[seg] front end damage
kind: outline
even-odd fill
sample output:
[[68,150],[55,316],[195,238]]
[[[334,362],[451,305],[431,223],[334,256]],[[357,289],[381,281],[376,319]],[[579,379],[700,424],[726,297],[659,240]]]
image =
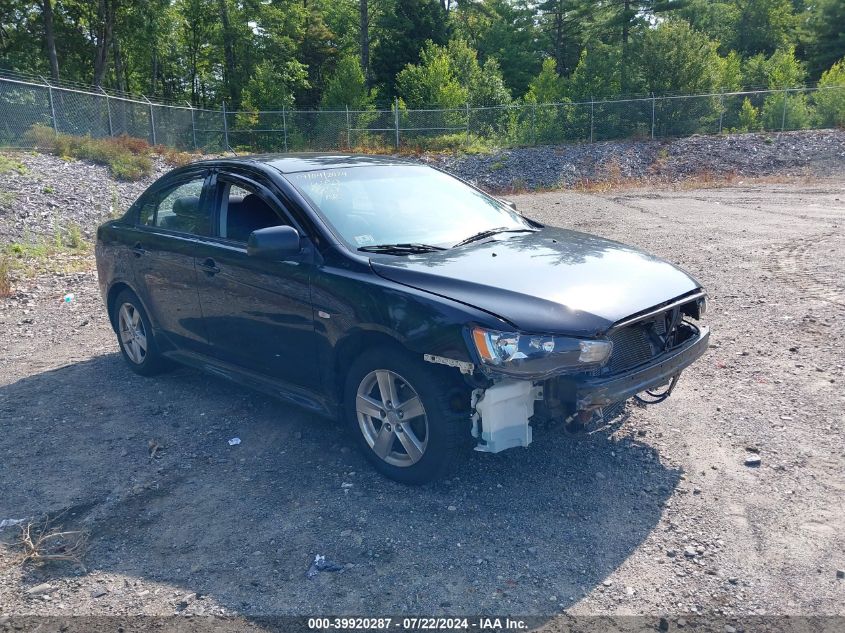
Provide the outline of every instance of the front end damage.
[[[621,410],[621,405],[633,396],[645,403],[659,402],[668,397],[682,371],[700,357],[708,349],[709,329],[692,321],[701,319],[706,305],[703,291],[693,294],[625,319],[615,324],[599,338],[612,343],[612,350],[603,364],[585,371],[561,371],[556,373],[521,377],[512,372],[500,372],[494,367],[464,363],[460,369],[472,387],[472,436],[478,440],[475,450],[494,453],[513,447],[527,447],[532,441],[532,424],[578,426],[597,418],[608,419],[611,410]],[[448,360],[426,358],[432,362],[443,362]]]

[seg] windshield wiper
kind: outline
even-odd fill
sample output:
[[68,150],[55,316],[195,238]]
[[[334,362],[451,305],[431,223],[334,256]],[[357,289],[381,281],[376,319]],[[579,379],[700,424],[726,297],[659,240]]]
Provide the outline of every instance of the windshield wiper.
[[519,228],[499,227],[497,228],[489,229],[475,234],[457,243],[453,247],[457,247],[477,241],[500,233],[525,232],[533,232],[537,229],[523,228]]
[[418,243],[398,243],[396,244],[387,244],[371,245],[360,247],[356,250],[366,252],[396,254],[409,254],[424,253],[447,250],[443,247]]

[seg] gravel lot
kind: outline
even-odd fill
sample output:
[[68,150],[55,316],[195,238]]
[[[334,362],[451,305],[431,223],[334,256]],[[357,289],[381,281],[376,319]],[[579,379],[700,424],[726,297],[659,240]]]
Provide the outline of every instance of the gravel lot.
[[[555,432],[538,433],[531,448],[494,455],[475,454],[453,479],[424,488],[406,488],[376,476],[336,424],[187,368],[153,379],[142,379],[125,369],[103,311],[93,272],[23,280],[0,305],[0,520],[62,514],[56,524],[90,533],[83,567],[62,563],[17,565],[19,528],[0,529],[0,614],[239,614],[245,617],[284,614],[535,614],[553,628],[571,614],[661,614],[672,622],[700,615],[845,614],[845,580],[836,577],[845,566],[845,395],[845,257],[845,179],[799,185],[753,185],[690,191],[625,190],[597,196],[562,192],[517,196],[519,209],[541,221],[595,233],[636,245],[686,267],[711,291],[712,350],[687,372],[668,402],[648,409],[632,408],[621,424],[579,440]],[[342,565],[342,571],[305,576],[317,554]],[[76,293],[73,304],[61,303],[66,292]],[[760,457],[759,467],[745,466],[748,457]]]

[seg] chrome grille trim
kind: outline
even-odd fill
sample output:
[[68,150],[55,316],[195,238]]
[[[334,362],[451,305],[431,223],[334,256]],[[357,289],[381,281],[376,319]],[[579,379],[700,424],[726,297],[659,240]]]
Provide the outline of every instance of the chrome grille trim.
[[650,318],[667,311],[677,306],[694,301],[706,296],[706,292],[702,290],[677,299],[667,304],[650,310],[642,314],[631,317],[618,322],[612,326],[608,332],[610,334],[615,331],[630,325]]

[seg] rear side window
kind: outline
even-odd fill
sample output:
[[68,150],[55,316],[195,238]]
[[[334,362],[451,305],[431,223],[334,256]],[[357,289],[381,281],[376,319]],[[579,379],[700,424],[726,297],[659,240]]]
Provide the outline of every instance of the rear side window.
[[204,175],[165,190],[141,206],[139,220],[141,224],[158,227],[180,232],[203,236],[210,236],[212,232],[212,224],[210,210],[207,205],[201,205],[202,193],[205,176]]

